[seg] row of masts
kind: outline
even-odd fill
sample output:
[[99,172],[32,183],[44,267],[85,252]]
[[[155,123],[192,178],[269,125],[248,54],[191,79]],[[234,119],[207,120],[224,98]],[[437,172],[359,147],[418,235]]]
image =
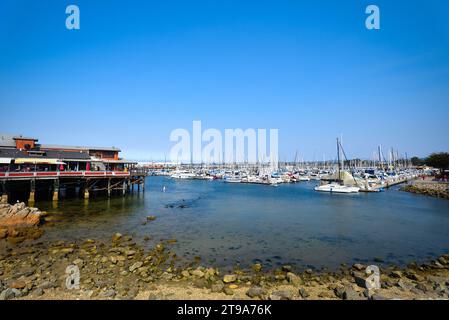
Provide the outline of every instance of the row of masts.
[[[407,154],[400,155],[398,151],[391,148],[386,157],[380,145],[373,153],[371,159],[348,159],[346,155],[343,156],[344,150],[342,146],[341,140],[337,138],[337,158],[333,160],[326,160],[323,154],[323,161],[304,161],[304,159],[298,161],[298,151],[295,152],[294,161],[282,161],[278,162],[277,167],[272,169],[280,169],[289,168],[295,170],[317,169],[322,170],[329,170],[339,166],[340,169],[349,168],[374,168],[385,171],[400,169],[405,169],[413,167],[412,163]],[[262,161],[261,162],[251,163],[246,162],[240,163],[235,162],[233,163],[182,163],[178,162],[177,165],[181,165],[186,168],[200,168],[204,169],[217,168],[235,169],[240,168],[245,168],[249,169],[254,168],[273,167],[272,163]],[[169,167],[169,164],[165,159],[164,164]]]

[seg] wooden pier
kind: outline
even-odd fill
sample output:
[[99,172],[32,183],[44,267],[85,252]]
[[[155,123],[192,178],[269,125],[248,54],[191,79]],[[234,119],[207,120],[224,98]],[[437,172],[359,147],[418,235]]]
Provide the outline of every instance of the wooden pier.
[[[0,172],[0,190],[2,195],[1,202],[9,202],[11,193],[17,193],[18,189],[28,194],[27,198],[29,202],[33,203],[38,198],[50,198],[54,201],[58,201],[61,197],[66,197],[69,193],[77,197],[88,199],[93,192],[97,193],[101,192],[109,197],[115,194],[125,195],[129,193],[133,193],[136,188],[138,193],[145,190],[145,182],[146,172],[136,170],[132,170],[128,172],[124,171],[47,171],[25,172]],[[24,201],[27,199],[19,199]]]

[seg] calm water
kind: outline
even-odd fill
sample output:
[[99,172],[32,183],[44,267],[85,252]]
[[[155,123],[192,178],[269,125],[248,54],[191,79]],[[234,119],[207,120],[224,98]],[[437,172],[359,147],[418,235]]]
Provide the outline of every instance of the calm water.
[[[73,200],[60,201],[57,208],[47,201],[35,204],[50,213],[55,225],[47,228],[43,239],[72,239],[101,238],[108,239],[116,232],[133,235],[136,240],[141,240],[145,236],[152,236],[149,246],[162,239],[176,238],[179,242],[172,247],[178,254],[192,259],[200,255],[203,264],[224,267],[229,267],[239,263],[243,268],[258,261],[269,267],[289,263],[300,269],[310,266],[336,268],[340,263],[371,262],[376,258],[382,258],[387,263],[404,264],[414,260],[421,261],[449,251],[449,201],[401,192],[394,188],[382,193],[345,195],[318,193],[313,190],[316,182],[281,185],[277,187],[237,184],[227,184],[220,181],[181,181],[163,177],[148,177],[145,194],[107,199]],[[148,215],[158,216],[156,220],[142,225]],[[166,192],[161,191],[166,185]]]

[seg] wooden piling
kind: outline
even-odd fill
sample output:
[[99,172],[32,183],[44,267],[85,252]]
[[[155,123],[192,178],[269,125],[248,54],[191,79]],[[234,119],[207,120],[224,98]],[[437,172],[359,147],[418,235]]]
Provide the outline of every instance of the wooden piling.
[[59,179],[55,179],[54,182],[53,189],[53,193],[52,200],[54,201],[58,201],[59,197]]
[[35,179],[31,179],[30,182],[30,190],[28,202],[30,203],[34,203],[35,199]]

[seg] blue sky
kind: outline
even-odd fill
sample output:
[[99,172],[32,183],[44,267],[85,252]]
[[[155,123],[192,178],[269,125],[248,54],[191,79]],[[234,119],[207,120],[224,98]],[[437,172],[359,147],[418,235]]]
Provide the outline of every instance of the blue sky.
[[[204,128],[279,128],[280,160],[293,159],[296,150],[302,159],[317,160],[335,158],[335,138],[341,135],[349,157],[370,158],[379,143],[385,148],[393,147],[403,154],[424,156],[432,151],[449,151],[449,4],[446,0],[408,1],[162,1],[36,1],[2,0],[0,7],[0,131],[35,136],[43,143],[112,146],[122,147],[124,157],[136,159],[163,159],[173,144],[169,139],[170,132],[177,128],[191,129],[193,120],[201,120]],[[370,4],[379,5],[381,12],[381,31],[365,29],[365,7]],[[81,12],[81,29],[69,31],[65,27],[65,7],[70,4],[78,5]]]

